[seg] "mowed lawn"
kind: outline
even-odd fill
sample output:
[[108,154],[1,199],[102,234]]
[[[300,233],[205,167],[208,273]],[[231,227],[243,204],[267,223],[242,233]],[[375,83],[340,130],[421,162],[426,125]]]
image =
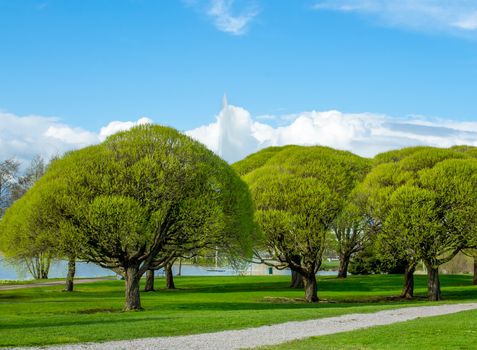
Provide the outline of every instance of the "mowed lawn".
[[[319,296],[324,300],[318,304],[306,304],[301,301],[304,291],[289,289],[289,276],[190,277],[175,278],[177,289],[172,291],[161,289],[165,280],[159,278],[155,283],[159,291],[141,294],[144,312],[121,312],[124,300],[124,281],[111,281],[77,285],[74,293],[61,292],[63,286],[0,291],[0,346],[43,345],[57,343],[68,343],[190,334],[251,327],[290,321],[335,316],[348,313],[371,312],[393,308],[430,304],[425,300],[426,288],[426,276],[416,276],[416,301],[402,301],[392,299],[400,292],[402,277],[398,275],[378,275],[374,276],[353,276],[345,280],[328,277],[319,278]],[[477,287],[471,285],[471,276],[456,275],[441,277],[445,302],[468,302],[477,300]],[[476,313],[467,313],[475,321]],[[398,341],[395,333],[391,340]],[[338,344],[336,348],[344,348]]]
[[277,346],[261,347],[260,350],[308,350],[315,349],[338,350],[384,350],[388,349],[399,350],[467,350],[477,349],[477,310],[473,310],[449,315],[418,319],[386,326],[379,326],[361,330],[294,341]]

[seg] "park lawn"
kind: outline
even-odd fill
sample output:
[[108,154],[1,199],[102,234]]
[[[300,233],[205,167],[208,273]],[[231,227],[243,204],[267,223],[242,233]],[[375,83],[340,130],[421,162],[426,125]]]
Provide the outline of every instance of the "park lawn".
[[338,261],[340,260],[333,260],[329,261],[327,260],[323,260],[323,261],[320,268],[323,270],[327,271],[331,271],[338,270],[340,262]]
[[379,326],[371,328],[338,334],[310,338],[303,340],[294,341],[280,345],[260,348],[262,350],[309,350],[316,349],[339,350],[384,350],[388,349],[399,350],[436,350],[441,349],[452,350],[477,349],[477,310],[472,310],[449,315],[425,318],[384,326]]
[[[63,281],[66,279],[62,278],[51,278],[47,279],[40,279],[20,280],[0,280],[0,286],[13,285],[14,285],[37,284],[58,281]],[[86,278],[89,279],[103,279],[108,278],[112,279],[115,277],[93,277],[91,278]]]
[[[334,316],[350,313],[379,311],[385,309],[425,304],[426,276],[416,276],[417,301],[396,301],[389,298],[400,293],[402,277],[395,275],[374,275],[370,276],[353,276],[345,280],[328,277],[319,277],[319,296],[325,301],[318,304],[306,304],[301,301],[304,291],[289,289],[289,276],[183,277],[174,279],[179,290],[172,291],[160,289],[156,292],[140,294],[145,312],[121,312],[124,301],[124,281],[108,281],[77,285],[73,293],[62,292],[62,286],[23,289],[0,292],[0,347],[96,341],[191,334],[243,328],[284,322]],[[441,281],[446,302],[456,302],[475,301],[477,297],[477,287],[471,285],[471,277],[462,275],[442,276]],[[162,287],[164,279],[159,279],[155,285]]]

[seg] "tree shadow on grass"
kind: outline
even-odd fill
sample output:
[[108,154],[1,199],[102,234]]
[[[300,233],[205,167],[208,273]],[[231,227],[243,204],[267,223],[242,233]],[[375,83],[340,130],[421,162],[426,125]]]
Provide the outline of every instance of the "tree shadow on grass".
[[[86,326],[103,325],[105,321],[104,317],[92,318],[72,317],[68,319],[49,320],[47,324],[42,320],[37,322],[33,321],[28,323],[16,324],[11,323],[9,324],[0,324],[0,330],[9,330],[39,328],[51,328],[75,326],[81,325]],[[121,318],[114,319],[112,318],[107,320],[108,325],[111,325],[125,323],[137,323],[147,321],[151,321],[170,322],[181,317],[153,316],[148,315],[147,317]]]
[[[207,312],[208,317],[223,317],[223,312],[230,311],[246,311],[248,314],[250,311],[283,310],[295,310],[314,309],[318,312],[321,310],[331,308],[359,308],[367,306],[367,304],[344,304],[338,303],[296,304],[264,303],[211,303],[198,303],[180,304],[166,310],[167,312],[171,312],[179,310],[184,312],[175,314],[178,316],[162,315],[157,315],[156,310],[146,308],[145,312],[130,313],[132,312],[122,312],[121,309],[114,308],[102,309],[84,309],[58,315],[54,318],[50,318],[46,323],[44,319],[31,320],[27,323],[0,323],[0,330],[3,331],[20,329],[25,330],[36,328],[48,328],[78,326],[90,326],[101,325],[107,322],[109,326],[116,324],[128,323],[155,322],[173,322],[179,319],[185,320],[194,318],[195,314],[190,312]],[[397,303],[382,303],[382,305],[394,305]],[[217,314],[210,314],[211,311],[217,311]],[[106,321],[105,319],[107,315],[111,316]]]
[[10,301],[17,300],[21,300],[30,299],[30,297],[25,295],[19,295],[12,293],[4,293],[0,292],[0,303]]

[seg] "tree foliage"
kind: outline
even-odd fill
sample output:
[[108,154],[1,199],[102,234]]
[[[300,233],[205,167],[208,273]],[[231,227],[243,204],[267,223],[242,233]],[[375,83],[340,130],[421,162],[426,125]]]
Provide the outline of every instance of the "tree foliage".
[[371,236],[370,232],[371,226],[362,208],[357,205],[357,201],[353,198],[357,195],[354,190],[349,197],[349,201],[345,205],[343,209],[331,226],[332,231],[336,239],[336,251],[338,254],[340,261],[338,273],[338,278],[347,278],[348,268],[351,258],[366,248],[369,244]]
[[[377,241],[380,247],[379,252],[384,258],[405,260],[414,267],[421,258],[428,268],[429,286],[429,299],[440,300],[440,291],[438,277],[438,266],[452,258],[458,251],[464,247],[474,234],[477,202],[477,164],[476,160],[453,150],[428,147],[417,147],[384,153],[376,157],[379,163],[367,177],[359,189],[366,199],[366,209],[373,222],[379,229]],[[381,162],[384,158],[388,162]]]
[[48,207],[43,204],[43,199],[40,193],[36,193],[32,192],[25,195],[22,199],[15,202],[12,207],[8,209],[0,225],[0,248],[4,253],[7,259],[14,262],[24,264],[32,276],[36,279],[47,278],[50,263],[55,254],[52,226],[55,225],[54,218],[51,214]]
[[[358,181],[362,179],[368,170],[369,165],[368,161],[349,152],[339,151],[324,147],[310,147],[288,146],[289,147],[266,149],[233,165],[241,172],[245,181],[249,184],[256,207],[256,217],[264,236],[264,240],[262,250],[266,250],[271,261],[278,261],[281,268],[288,267],[302,275],[305,280],[305,298],[311,302],[317,301],[315,273],[320,268],[326,235],[345,205],[348,196]],[[245,175],[243,169],[250,170]]]
[[[16,229],[0,231],[0,248],[10,262],[16,265],[25,266],[32,276],[36,279],[41,279],[48,278],[48,274],[51,261],[54,256],[52,246],[47,234],[43,231],[42,220],[23,221],[20,217],[16,217],[16,212],[9,215],[5,215],[5,220],[15,222]],[[8,184],[5,196],[9,200],[3,202],[9,205],[23,196],[45,172],[47,166],[41,156],[36,156],[31,162],[22,175],[20,175],[18,170],[20,163],[13,161],[4,162],[3,173],[8,173],[8,181],[1,181]],[[48,215],[44,208],[33,208],[31,205],[27,204],[15,211],[25,211],[31,213],[36,210]],[[32,197],[30,202],[39,201],[38,197]]]
[[[185,246],[194,247],[212,245],[219,245],[231,249],[250,250],[253,227],[253,208],[247,187],[231,167],[204,146],[171,128],[147,125],[113,135],[101,144],[69,153],[53,162],[44,177],[10,210],[26,222],[37,220],[40,215],[23,214],[18,208],[23,205],[31,206],[35,211],[47,207],[51,219],[45,225],[65,253],[71,247],[71,252],[83,259],[114,270],[126,278],[126,297],[125,310],[140,309],[139,288],[139,279],[151,267],[166,262]],[[29,198],[35,196],[39,198],[39,202],[30,203]]]

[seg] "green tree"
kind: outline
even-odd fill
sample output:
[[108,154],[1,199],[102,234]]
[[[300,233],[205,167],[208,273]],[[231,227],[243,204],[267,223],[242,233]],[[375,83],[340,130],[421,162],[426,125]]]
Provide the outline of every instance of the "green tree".
[[[473,284],[477,286],[477,230],[469,241],[467,248],[463,250],[463,253],[468,256],[473,258]],[[464,153],[467,155],[477,159],[477,147],[470,146],[466,145],[459,146],[455,146],[450,149],[455,151]]]
[[47,206],[43,205],[43,199],[40,192],[32,192],[27,194],[13,204],[6,212],[0,224],[0,248],[4,253],[7,259],[16,264],[20,264],[25,265],[32,276],[36,279],[43,279],[47,278],[51,260],[56,255],[55,244],[51,230],[53,222],[53,218],[50,213]]
[[141,309],[139,283],[141,276],[148,270],[166,261],[185,245],[201,246],[211,242],[220,242],[231,249],[250,249],[253,226],[253,208],[249,192],[246,185],[229,165],[199,143],[171,128],[147,125],[113,135],[101,144],[72,152],[53,162],[44,177],[30,191],[53,195],[43,195],[44,205],[53,211],[55,239],[66,244],[73,241],[79,242],[79,257],[115,271],[125,277],[125,310]]
[[[14,264],[25,266],[32,276],[37,279],[44,279],[48,278],[49,269],[53,255],[51,246],[43,235],[38,234],[42,229],[38,227],[39,223],[35,221],[33,222],[18,222],[18,231],[9,231],[2,234],[0,232],[0,237],[3,242],[0,244],[8,260]],[[10,202],[14,202],[23,196],[44,173],[46,169],[45,161],[39,156],[36,156],[30,163],[22,176],[18,175],[18,163],[10,162],[10,169],[15,169],[9,174],[10,179],[9,183],[8,192],[10,196]],[[32,210],[28,207],[21,210]]]
[[381,245],[380,254],[407,261],[405,285],[412,286],[412,273],[418,261],[423,259],[428,271],[428,291],[430,300],[439,300],[441,296],[438,274],[438,266],[449,260],[466,245],[475,227],[476,184],[475,160],[455,151],[428,147],[420,147],[390,152],[384,155],[380,155],[377,159],[387,158],[390,162],[380,164],[367,176],[360,189],[361,193],[367,193],[367,212],[379,228],[378,241]]
[[[296,146],[290,145],[292,146],[273,147],[269,147],[248,156],[244,159],[240,161],[233,164],[234,169],[238,172],[241,177],[265,165],[267,161],[278,153],[288,148],[292,148]],[[304,285],[303,276],[299,272],[295,270],[291,270],[291,282],[290,287],[298,289],[303,289]],[[292,258],[296,264],[300,265],[300,256],[298,255]],[[277,267],[273,262],[271,265]],[[267,264],[269,262],[263,261]]]
[[[362,212],[362,208],[358,207],[350,198],[350,201],[332,224],[331,227],[336,239],[336,248],[340,261],[338,273],[338,278],[346,278],[348,273],[348,268],[351,258],[357,253],[364,250],[370,239],[370,225],[366,217]],[[353,198],[353,194],[349,197]]]
[[[358,181],[362,179],[368,170],[369,165],[368,161],[349,152],[339,151],[324,147],[309,147],[290,146],[259,152],[263,156],[258,167],[242,176],[249,185],[256,207],[256,218],[264,235],[263,246],[258,249],[268,253],[260,259],[281,268],[287,267],[303,276],[305,288],[305,299],[309,302],[318,302],[316,274],[321,265],[326,237],[336,219],[344,207],[350,193]],[[248,168],[241,161],[233,166],[238,169]],[[246,158],[243,162],[248,162],[254,157]]]

